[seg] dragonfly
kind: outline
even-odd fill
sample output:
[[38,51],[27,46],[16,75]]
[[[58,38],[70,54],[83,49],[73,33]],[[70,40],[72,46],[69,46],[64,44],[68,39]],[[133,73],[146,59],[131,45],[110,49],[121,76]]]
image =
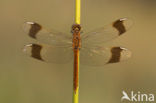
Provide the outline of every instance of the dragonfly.
[[113,22],[100,28],[87,33],[81,33],[82,31],[81,25],[77,24],[74,24],[71,29],[72,33],[72,35],[68,35],[64,33],[52,30],[48,30],[44,28],[39,24],[35,22],[28,22],[24,23],[24,30],[28,35],[30,37],[36,40],[40,43],[32,43],[25,45],[23,51],[28,55],[34,58],[44,62],[55,63],[67,63],[74,59],[74,63],[76,63],[76,58],[79,51],[81,51],[80,54],[80,64],[88,65],[93,66],[102,66],[106,64],[115,63],[125,60],[131,57],[131,53],[128,49],[118,46],[106,47],[102,45],[120,36],[126,32],[132,25],[132,20],[131,20],[127,18],[121,18]]

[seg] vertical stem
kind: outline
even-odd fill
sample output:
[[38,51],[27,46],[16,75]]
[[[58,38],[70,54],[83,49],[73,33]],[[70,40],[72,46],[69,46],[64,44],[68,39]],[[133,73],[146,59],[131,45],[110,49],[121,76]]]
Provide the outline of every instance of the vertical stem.
[[75,50],[74,51],[74,73],[73,86],[73,103],[78,103],[79,95],[79,49]]
[[[74,72],[73,87],[73,103],[78,103],[79,97],[79,49],[77,49],[73,51],[74,53]],[[81,4],[81,0],[76,0],[75,3],[75,7],[76,5],[75,10],[75,22],[76,24],[80,24],[80,12]]]
[[75,22],[76,24],[80,24],[80,18],[81,14],[80,16],[81,6],[81,0],[76,0],[76,4],[75,7],[76,5],[75,10]]

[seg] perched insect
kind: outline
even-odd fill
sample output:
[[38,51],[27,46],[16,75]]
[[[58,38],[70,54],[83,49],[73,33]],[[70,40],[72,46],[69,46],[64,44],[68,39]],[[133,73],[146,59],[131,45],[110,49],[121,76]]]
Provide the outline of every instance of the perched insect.
[[73,35],[66,35],[60,32],[49,31],[43,28],[40,24],[33,22],[26,22],[24,25],[24,29],[28,34],[31,38],[38,40],[41,43],[35,43],[29,44],[24,47],[24,52],[34,58],[43,61],[47,62],[60,63],[64,63],[68,62],[74,58],[74,63],[76,64],[78,60],[77,61],[77,57],[80,50],[80,64],[82,64],[94,66],[100,66],[111,63],[116,63],[126,59],[130,57],[131,53],[130,51],[124,48],[120,47],[103,47],[102,44],[122,35],[124,33],[131,27],[132,23],[132,21],[126,18],[122,18],[115,21],[109,25],[103,27],[91,32],[84,34],[81,35],[81,26],[75,23],[72,27],[72,31]]

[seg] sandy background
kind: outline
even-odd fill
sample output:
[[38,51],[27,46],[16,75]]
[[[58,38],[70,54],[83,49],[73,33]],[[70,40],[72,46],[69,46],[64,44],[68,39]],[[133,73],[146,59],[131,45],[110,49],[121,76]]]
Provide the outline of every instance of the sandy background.
[[[50,28],[70,34],[70,28],[74,21],[74,0],[0,0],[0,103],[72,103],[72,78],[73,66],[72,62],[60,65],[58,64],[49,64],[38,61],[26,56],[21,52],[24,45],[34,41],[24,33],[22,29],[22,24],[26,21],[35,21],[41,24],[46,28]],[[110,23],[118,18],[127,17],[131,18],[134,22],[133,27],[126,34],[107,45],[120,45],[125,47],[132,51],[133,55],[128,61],[101,67],[91,67],[80,65],[80,103],[121,103],[122,90],[124,90],[129,93],[132,91],[144,93],[151,93],[156,94],[156,68],[155,64],[156,52],[156,4],[156,0],[82,0],[82,15],[81,22],[83,27],[83,31],[86,32]]]

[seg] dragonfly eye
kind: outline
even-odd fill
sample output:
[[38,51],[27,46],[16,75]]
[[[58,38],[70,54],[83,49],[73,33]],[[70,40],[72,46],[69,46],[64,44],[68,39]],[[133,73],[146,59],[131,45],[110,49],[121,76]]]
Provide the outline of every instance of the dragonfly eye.
[[81,26],[78,24],[74,24],[72,27],[72,31],[80,31],[81,30]]

